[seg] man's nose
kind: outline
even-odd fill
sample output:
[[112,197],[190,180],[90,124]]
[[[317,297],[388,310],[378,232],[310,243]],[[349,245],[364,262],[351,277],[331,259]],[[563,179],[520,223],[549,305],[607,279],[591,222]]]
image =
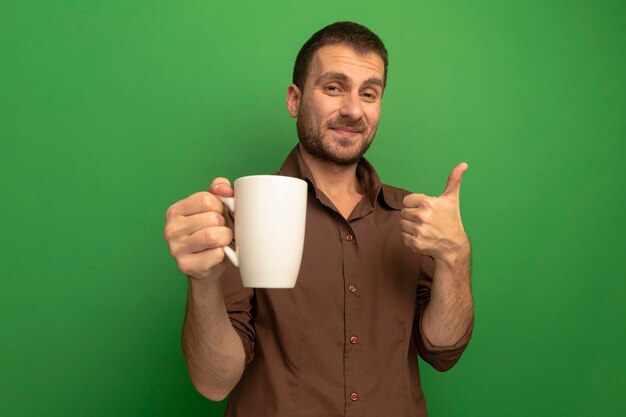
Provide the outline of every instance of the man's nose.
[[362,104],[360,98],[360,96],[356,93],[348,93],[343,96],[342,105],[340,111],[340,115],[347,118],[351,120],[358,120],[362,118],[363,114]]

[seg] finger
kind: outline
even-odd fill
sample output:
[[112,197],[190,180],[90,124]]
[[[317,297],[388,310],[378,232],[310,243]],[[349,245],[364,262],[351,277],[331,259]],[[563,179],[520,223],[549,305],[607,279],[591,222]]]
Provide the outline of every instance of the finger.
[[220,226],[225,226],[225,220],[222,214],[213,211],[186,216],[177,217],[165,226],[165,237],[167,241],[174,239],[185,237],[207,227]]
[[220,213],[223,211],[223,205],[215,196],[208,192],[198,192],[176,203],[169,208],[167,212],[167,216],[168,220],[175,216],[185,216],[212,211]]
[[422,217],[423,210],[421,206],[417,208],[405,208],[401,210],[401,218],[412,222],[420,222],[423,220]]
[[229,179],[219,177],[214,179],[209,189],[211,193],[225,197],[230,197],[234,195],[234,191],[232,188]]
[[418,252],[427,254],[433,252],[433,241],[426,236],[424,236],[421,232],[416,235],[411,234],[406,232],[401,232],[402,237],[404,242],[406,246],[410,247],[414,252]]
[[413,193],[415,194],[410,194],[405,197],[404,196],[403,203],[404,207],[410,208],[414,208],[419,207],[419,205],[429,196],[427,196],[423,194]]
[[454,196],[458,196],[460,191],[460,187],[463,174],[468,168],[468,163],[462,162],[453,169],[450,174],[444,191],[442,195]]
[[191,253],[195,253],[207,250],[208,249],[215,249],[229,244],[233,238],[232,230],[230,228],[223,226],[218,226],[216,227],[208,227],[198,231],[189,236],[183,243],[184,247],[181,252]]
[[406,220],[401,220],[400,225],[401,231],[406,234],[420,239],[432,240],[434,237],[432,228],[429,224],[417,223]]
[[417,237],[413,235],[403,232],[402,233],[402,238],[405,245],[406,246],[410,248],[413,252],[419,252],[419,245]]
[[417,236],[419,233],[418,229],[418,225],[414,222],[407,220],[404,219],[400,220],[400,225],[401,231],[409,235],[413,236]]

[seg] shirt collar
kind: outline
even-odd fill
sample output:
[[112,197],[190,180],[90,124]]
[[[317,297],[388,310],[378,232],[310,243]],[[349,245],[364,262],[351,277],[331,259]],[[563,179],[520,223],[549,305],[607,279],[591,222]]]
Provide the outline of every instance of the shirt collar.
[[[389,207],[398,210],[402,209],[402,197],[395,193],[388,187],[381,183],[381,180],[373,166],[363,157],[358,163],[356,172],[357,176],[361,181],[367,197],[372,206],[378,198]],[[301,156],[299,146],[296,145],[284,162],[279,171],[279,175],[289,176],[306,180],[313,186],[318,196],[320,192],[316,185],[312,173]]]

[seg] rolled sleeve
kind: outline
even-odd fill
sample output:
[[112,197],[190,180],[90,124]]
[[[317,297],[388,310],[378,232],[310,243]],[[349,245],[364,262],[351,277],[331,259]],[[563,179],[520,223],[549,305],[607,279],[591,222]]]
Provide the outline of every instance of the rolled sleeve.
[[422,328],[422,321],[420,315],[416,338],[417,347],[419,356],[436,369],[443,372],[452,368],[458,361],[468,345],[472,335],[474,322],[473,320],[463,336],[454,344],[450,346],[437,346],[432,344],[425,335]]
[[245,354],[245,361],[246,367],[252,360],[254,355],[255,339],[255,333],[253,317],[254,311],[254,289],[244,288],[240,277],[239,270],[229,262],[222,278],[222,290],[226,308],[231,324],[238,335],[241,339]]

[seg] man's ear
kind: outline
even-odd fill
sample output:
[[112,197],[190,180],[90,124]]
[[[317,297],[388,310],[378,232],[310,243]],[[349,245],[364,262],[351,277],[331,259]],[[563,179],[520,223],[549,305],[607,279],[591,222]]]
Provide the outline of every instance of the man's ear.
[[301,91],[298,86],[294,84],[290,84],[287,90],[286,98],[286,102],[287,108],[290,114],[294,118],[298,116],[299,109],[302,95]]

